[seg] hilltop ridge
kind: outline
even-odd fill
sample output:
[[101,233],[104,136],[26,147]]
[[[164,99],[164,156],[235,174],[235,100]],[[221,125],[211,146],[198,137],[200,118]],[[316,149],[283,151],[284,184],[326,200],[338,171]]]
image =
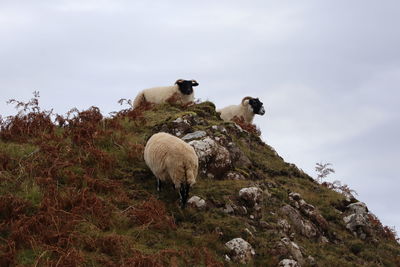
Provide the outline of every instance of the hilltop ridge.
[[[1,120],[0,141],[0,266],[234,266],[244,264],[251,266],[400,266],[400,248],[394,233],[369,212],[365,204],[352,197],[339,193],[320,184],[293,164],[285,162],[273,148],[260,139],[257,128],[239,121],[235,123],[222,121],[211,102],[198,103],[190,106],[182,106],[171,103],[156,106],[146,105],[134,110],[124,109],[105,118],[96,106],[83,111],[72,110],[65,116],[55,115],[48,111],[41,111],[36,95],[29,103],[15,102],[23,111],[17,115]],[[191,193],[189,207],[183,210],[179,208],[177,192],[167,185],[160,194],[156,189],[156,180],[143,161],[143,151],[146,140],[153,134],[160,131],[169,132],[190,143],[199,155],[200,165],[199,175]]]

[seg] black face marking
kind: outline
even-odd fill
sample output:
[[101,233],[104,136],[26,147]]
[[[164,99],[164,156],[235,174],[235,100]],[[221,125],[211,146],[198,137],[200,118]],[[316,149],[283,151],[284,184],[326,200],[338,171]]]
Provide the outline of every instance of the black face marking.
[[179,87],[180,92],[185,95],[189,95],[193,93],[193,87],[198,86],[198,83],[194,80],[178,80],[176,83]]
[[258,98],[254,98],[249,100],[249,103],[253,110],[254,114],[264,115],[265,114],[265,110],[263,106],[263,104]]

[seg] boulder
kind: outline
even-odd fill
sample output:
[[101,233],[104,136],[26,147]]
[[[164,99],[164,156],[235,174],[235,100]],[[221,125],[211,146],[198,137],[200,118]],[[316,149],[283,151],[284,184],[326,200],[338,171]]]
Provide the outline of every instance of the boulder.
[[198,131],[190,133],[189,133],[182,137],[181,139],[187,142],[192,140],[201,138],[206,136],[208,134],[204,131]]
[[289,195],[289,199],[291,202],[291,204],[303,214],[307,216],[318,228],[322,230],[322,232],[328,232],[329,228],[328,222],[326,220],[320,213],[313,205],[309,204],[303,199],[302,198],[300,194],[295,192],[291,192]]
[[277,223],[279,227],[284,233],[289,234],[291,229],[291,225],[289,224],[287,220],[283,219],[279,219]]
[[202,210],[206,208],[206,201],[197,196],[192,196],[187,202],[189,206],[196,208],[200,210]]
[[224,179],[231,180],[245,180],[246,178],[241,174],[237,172],[233,171],[230,171],[226,173]]
[[318,231],[316,227],[309,221],[303,218],[298,210],[289,205],[285,205],[279,210],[282,214],[286,215],[291,222],[291,224],[297,232],[309,238],[314,238],[318,237]]
[[229,151],[225,148],[217,143],[211,138],[208,136],[200,140],[194,140],[188,143],[194,148],[197,155],[199,159],[200,171],[202,174],[207,176],[211,178],[221,178],[231,167],[231,163]]
[[247,168],[251,166],[251,161],[236,144],[232,142],[229,142],[226,147],[230,153],[231,157],[231,160],[234,166],[240,168]]
[[223,212],[227,214],[232,214],[234,213],[234,209],[231,204],[226,204],[224,208],[223,207]]
[[249,187],[247,188],[242,188],[239,192],[239,197],[243,200],[244,200],[248,207],[254,207],[259,204],[262,200],[263,192],[260,188],[256,187]]
[[189,116],[187,116],[183,118],[180,117],[171,122],[170,125],[164,125],[168,128],[166,129],[162,129],[173,134],[179,137],[188,132],[192,129],[192,122],[191,124],[192,118],[190,117],[189,119]]
[[301,266],[297,263],[298,262],[292,259],[284,259],[280,261],[278,265],[280,267],[299,267]]
[[347,229],[351,231],[354,235],[360,237],[358,238],[364,239],[371,234],[371,226],[368,214],[368,209],[365,203],[360,202],[356,202],[351,204],[347,206],[347,212],[345,213],[350,214],[343,218],[343,220],[345,224]]
[[190,141],[189,144],[194,148],[197,155],[200,163],[208,163],[213,155],[214,155],[216,148],[217,145],[215,141],[209,137],[206,137],[205,139],[199,140]]
[[232,166],[229,152],[225,147],[218,145],[216,147],[215,155],[213,159],[210,163],[208,168],[208,172],[214,175],[214,177],[218,178],[222,178],[226,172],[230,170]]
[[360,214],[366,214],[368,213],[368,209],[365,203],[361,202],[358,202],[347,205],[347,209],[351,212],[349,213]]
[[305,262],[304,258],[299,246],[294,242],[289,239],[290,238],[284,237],[286,238],[282,238],[280,242],[286,247],[290,255],[301,265],[303,265]]
[[225,244],[225,245],[229,250],[229,255],[232,260],[238,263],[245,264],[246,264],[252,259],[255,254],[255,252],[251,245],[248,242],[241,238],[234,238]]
[[236,214],[243,216],[247,215],[248,213],[247,208],[244,206],[233,206],[233,208]]

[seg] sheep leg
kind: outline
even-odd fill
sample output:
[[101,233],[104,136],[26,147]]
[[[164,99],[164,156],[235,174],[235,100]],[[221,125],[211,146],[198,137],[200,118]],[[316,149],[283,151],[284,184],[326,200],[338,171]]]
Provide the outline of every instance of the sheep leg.
[[183,200],[184,196],[184,192],[182,191],[184,191],[182,185],[180,189],[179,187],[179,194],[181,207],[183,210],[186,206],[186,204]]
[[167,173],[163,172],[160,172],[155,175],[157,180],[157,191],[160,192],[163,184],[163,181],[166,181],[168,178]]
[[160,192],[161,190],[162,184],[161,180],[157,178],[157,191]]
[[181,207],[183,210],[186,206],[186,205],[188,198],[189,193],[190,185],[186,183],[181,183],[181,185],[179,189],[179,193],[181,205]]

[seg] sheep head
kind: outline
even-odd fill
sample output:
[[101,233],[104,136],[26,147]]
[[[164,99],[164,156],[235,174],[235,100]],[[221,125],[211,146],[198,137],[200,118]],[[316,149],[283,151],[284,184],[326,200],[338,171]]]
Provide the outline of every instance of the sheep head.
[[242,105],[249,105],[249,108],[254,114],[263,115],[265,114],[265,110],[263,104],[258,98],[254,98],[249,96],[242,98]]
[[187,80],[179,79],[174,83],[177,84],[181,93],[185,95],[189,95],[193,93],[193,87],[197,86],[200,84],[195,80]]

